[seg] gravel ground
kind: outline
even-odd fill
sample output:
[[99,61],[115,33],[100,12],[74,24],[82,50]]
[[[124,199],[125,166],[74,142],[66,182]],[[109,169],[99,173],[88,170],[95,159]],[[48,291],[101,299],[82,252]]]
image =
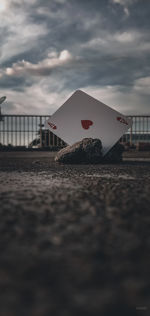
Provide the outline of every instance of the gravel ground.
[[150,222],[150,163],[138,163],[128,162],[117,165],[92,165],[64,166],[55,164],[50,153],[46,157],[40,156],[37,160],[34,156],[23,154],[17,157],[14,153],[4,156],[0,156],[0,199],[1,203],[0,212],[1,217],[0,230],[0,316],[45,316],[56,315],[69,316],[84,315],[88,316],[111,315],[120,316],[133,315],[150,315],[150,236],[149,232]]

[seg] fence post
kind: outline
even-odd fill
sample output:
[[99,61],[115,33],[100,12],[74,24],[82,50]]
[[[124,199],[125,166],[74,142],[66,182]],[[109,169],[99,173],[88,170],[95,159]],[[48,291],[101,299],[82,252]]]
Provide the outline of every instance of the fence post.
[[132,146],[132,127],[131,125],[130,132],[130,146]]
[[40,115],[40,148],[42,148],[42,117]]

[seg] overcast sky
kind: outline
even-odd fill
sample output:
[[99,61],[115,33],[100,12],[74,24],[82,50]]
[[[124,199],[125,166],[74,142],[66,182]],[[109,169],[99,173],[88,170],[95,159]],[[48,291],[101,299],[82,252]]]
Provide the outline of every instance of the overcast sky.
[[76,89],[81,89],[103,102],[125,114],[150,114],[150,0],[145,0],[0,0],[0,96],[7,95],[7,101],[5,105],[5,113],[32,114],[52,114]]

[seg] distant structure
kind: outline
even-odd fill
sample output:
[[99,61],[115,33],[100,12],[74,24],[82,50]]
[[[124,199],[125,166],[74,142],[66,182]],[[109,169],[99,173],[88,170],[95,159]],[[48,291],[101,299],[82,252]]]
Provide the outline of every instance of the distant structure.
[[4,121],[3,114],[2,116],[1,104],[6,100],[6,96],[4,96],[0,98],[0,121]]

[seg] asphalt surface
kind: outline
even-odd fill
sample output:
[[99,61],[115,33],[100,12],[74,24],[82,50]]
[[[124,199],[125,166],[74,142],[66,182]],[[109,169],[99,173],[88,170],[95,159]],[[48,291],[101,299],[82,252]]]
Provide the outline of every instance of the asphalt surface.
[[0,290],[0,316],[46,316],[55,315],[70,316],[83,315],[90,316],[105,315],[150,315],[150,236],[149,232],[150,224],[150,163],[136,162],[126,162],[116,165],[79,165],[65,166],[54,163],[52,153],[40,155],[23,153],[18,154],[4,153],[0,156]]

